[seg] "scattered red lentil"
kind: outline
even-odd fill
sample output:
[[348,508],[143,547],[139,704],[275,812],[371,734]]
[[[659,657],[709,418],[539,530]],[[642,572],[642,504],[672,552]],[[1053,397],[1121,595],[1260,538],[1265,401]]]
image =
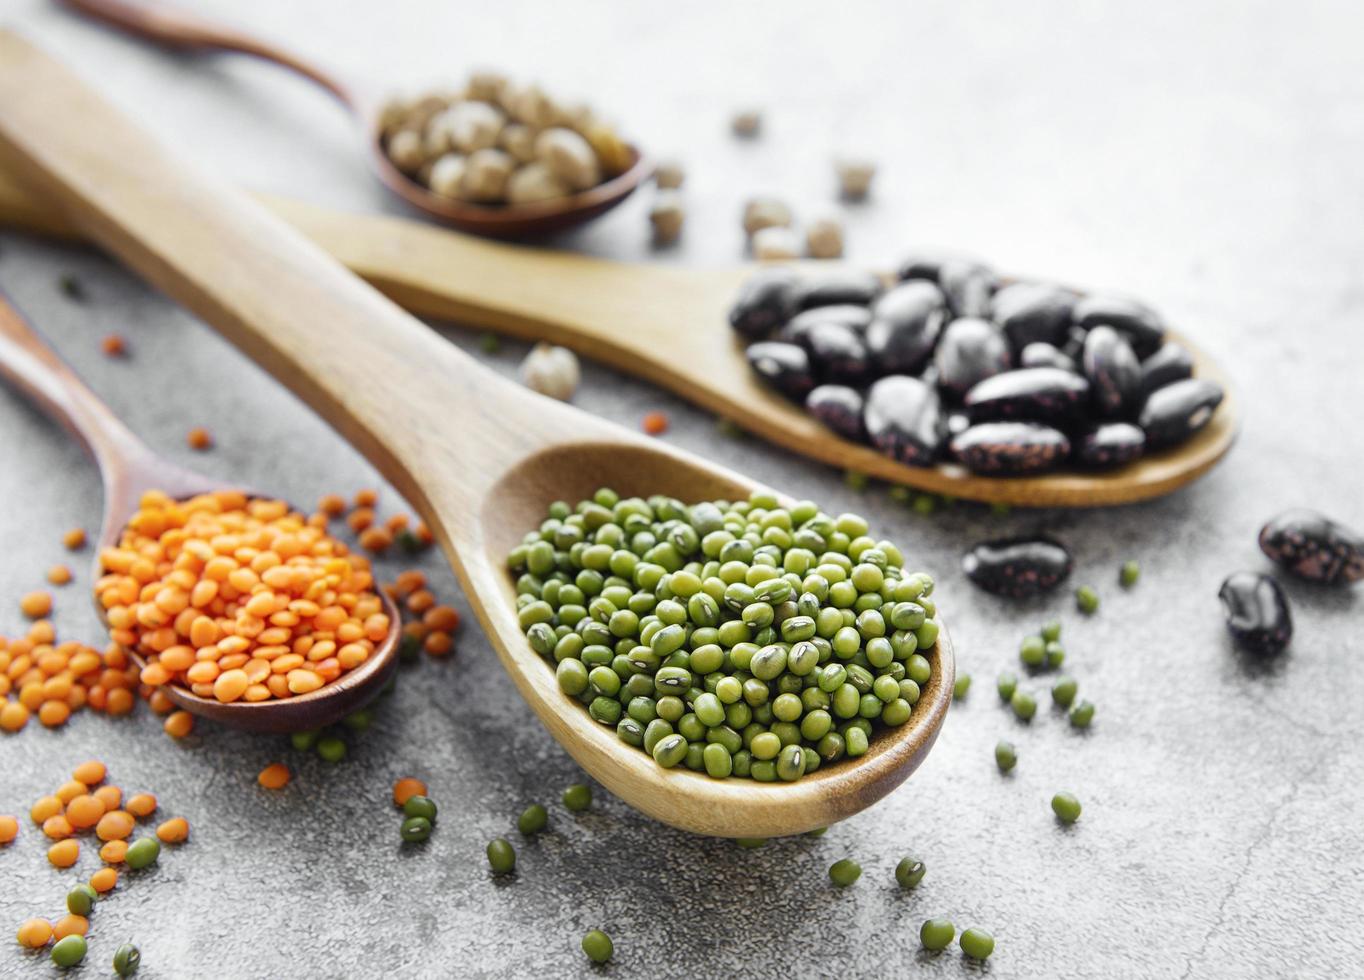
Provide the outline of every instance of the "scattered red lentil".
[[417,590],[424,588],[426,584],[426,577],[421,571],[409,570],[398,574],[394,583],[395,589],[400,596],[407,596]]
[[344,498],[337,494],[328,494],[320,498],[317,509],[321,513],[330,517],[334,517],[342,515],[346,509],[346,504]]
[[418,522],[413,532],[415,537],[419,543],[425,546],[429,546],[434,543],[435,539],[434,534],[424,522]]
[[283,788],[290,782],[291,774],[287,766],[281,763],[274,763],[264,768],[258,775],[258,784],[267,789],[278,790]]
[[669,429],[669,418],[663,411],[651,411],[643,417],[642,425],[643,431],[647,434],[655,436],[661,435]]
[[372,508],[378,503],[378,491],[371,488],[365,488],[360,490],[355,494],[354,501],[354,506],[358,508]]
[[51,614],[53,604],[51,594],[40,590],[27,593],[21,597],[20,604],[21,611],[29,618],[35,620],[44,618]]
[[116,886],[118,879],[118,873],[114,868],[106,867],[94,873],[89,880],[89,884],[97,893],[104,894],[112,890]]
[[68,914],[53,924],[53,937],[58,941],[69,935],[86,935],[89,927],[89,923],[86,917],[72,914]]
[[104,814],[99,820],[95,829],[96,835],[101,841],[124,840],[129,837],[133,830],[135,825],[134,819],[129,812],[121,810],[113,810]]
[[87,794],[83,794],[72,799],[67,805],[65,815],[71,827],[80,830],[90,829],[96,826],[105,812],[104,804],[94,796]]
[[122,801],[122,791],[119,787],[112,785],[106,785],[95,790],[93,795],[105,805],[106,811],[114,811],[120,808]]
[[63,544],[69,550],[78,550],[84,547],[86,540],[86,532],[81,528],[74,528],[63,534]]
[[34,918],[25,921],[19,928],[17,936],[19,944],[27,948],[36,949],[44,947],[51,941],[53,932],[51,923],[44,919]]
[[71,582],[73,576],[71,570],[65,565],[58,564],[50,568],[47,574],[48,581],[52,584],[58,586],[67,584]]
[[372,526],[359,535],[359,544],[368,551],[378,554],[386,551],[393,544],[393,534],[384,527]]
[[408,528],[410,518],[405,514],[399,513],[391,516],[385,521],[385,527],[391,534],[395,535]]
[[393,800],[396,806],[401,807],[413,796],[427,796],[427,787],[424,782],[413,777],[405,777],[397,780],[393,787]]
[[128,846],[126,840],[114,839],[104,843],[100,849],[99,855],[104,862],[112,864],[123,863],[126,857]]
[[442,657],[448,654],[453,648],[453,641],[451,636],[448,632],[437,630],[429,632],[425,639],[423,645],[427,653],[436,657]]
[[214,440],[209,430],[203,427],[193,427],[187,434],[186,440],[189,447],[196,450],[205,451],[213,447]]
[[136,818],[141,819],[151,815],[157,808],[157,798],[151,793],[139,793],[129,798],[126,805],[126,810]]
[[351,512],[347,518],[347,523],[351,530],[358,534],[372,526],[375,516],[372,509],[362,507]]
[[194,716],[186,711],[181,710],[173,712],[167,716],[163,726],[165,733],[169,736],[176,739],[184,738],[193,732],[194,725]]
[[435,597],[432,592],[426,589],[419,589],[408,596],[406,603],[409,610],[417,614],[422,614],[433,607],[436,602]]
[[60,868],[68,868],[75,864],[79,856],[80,846],[78,841],[68,838],[56,842],[48,849],[48,858],[51,864]]
[[459,613],[453,607],[438,605],[428,609],[422,618],[423,624],[432,630],[441,630],[452,633],[459,625],[460,621]]
[[0,844],[8,844],[14,840],[18,833],[18,822],[15,817],[6,815],[0,815]]
[[164,843],[180,843],[187,839],[189,832],[188,822],[183,817],[177,817],[168,820],[159,825],[156,830],[156,836]]
[[112,333],[105,336],[101,342],[101,347],[104,354],[111,357],[117,357],[124,356],[127,351],[127,344],[125,338],[119,334]]

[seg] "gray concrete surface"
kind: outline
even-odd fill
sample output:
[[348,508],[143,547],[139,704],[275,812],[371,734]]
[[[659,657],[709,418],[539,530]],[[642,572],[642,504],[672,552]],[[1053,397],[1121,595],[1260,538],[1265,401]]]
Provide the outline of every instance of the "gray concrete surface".
[[[646,386],[589,365],[578,404],[631,427],[653,407],[672,415],[670,440],[835,508],[859,508],[941,578],[940,601],[975,689],[952,713],[932,758],[899,792],[826,835],[746,851],[653,824],[600,790],[592,812],[574,817],[554,802],[579,772],[522,707],[480,631],[466,626],[451,660],[415,667],[340,767],[293,753],[284,742],[202,727],[186,744],[171,743],[146,711],[122,721],[82,713],[65,729],[0,738],[0,812],[22,812],[86,756],[102,757],[125,788],[150,788],[193,825],[193,839],[97,910],[84,976],[105,975],[114,947],[129,936],[142,946],[145,978],[531,976],[1335,977],[1362,973],[1364,758],[1359,590],[1327,593],[1291,584],[1298,636],[1281,660],[1255,664],[1230,648],[1214,596],[1227,572],[1266,566],[1253,541],[1261,521],[1288,505],[1311,505],[1363,526],[1359,373],[1364,364],[1364,82],[1358,5],[1342,3],[924,4],[493,4],[211,3],[196,5],[393,84],[454,77],[472,64],[499,64],[594,98],[650,146],[688,161],[690,224],[682,249],[650,255],[642,197],[562,244],[620,258],[715,263],[738,257],[737,206],[748,192],[777,189],[803,207],[832,201],[827,159],[839,146],[864,147],[883,164],[874,200],[848,213],[852,257],[884,265],[912,244],[967,248],[1008,269],[1148,296],[1223,362],[1244,395],[1245,431],[1228,461],[1202,482],[1160,502],[1097,513],[990,513],[959,506],[924,520],[893,504],[879,487],[857,495],[834,473],[753,441],[717,439],[712,419]],[[180,460],[305,500],[374,483],[373,471],[328,429],[202,325],[97,254],[0,234],[0,283],[100,393],[153,445]],[[66,58],[195,163],[249,185],[340,207],[394,208],[366,178],[344,119],[320,94],[268,67],[229,58],[174,58],[104,33],[36,0],[11,0],[3,18]],[[60,531],[98,521],[95,472],[62,433],[4,390],[0,407],[0,632],[22,627],[15,598],[61,558]],[[1063,595],[1019,607],[976,592],[959,573],[959,553],[984,535],[1050,530],[1076,551],[1076,578],[1104,594],[1100,614],[1083,621]],[[1072,669],[1099,709],[1093,730],[1080,736],[1045,707],[1030,727],[1012,721],[991,690],[1025,632],[1054,614],[1064,619]],[[0,850],[0,920],[7,936],[30,913],[57,914],[71,875],[53,872],[28,821],[18,843]],[[439,829],[425,847],[401,847],[388,786],[409,772],[424,776],[443,809]],[[932,914],[992,930],[999,945],[987,967],[918,950],[917,925]],[[56,613],[62,636],[96,638],[83,566]],[[768,108],[767,135],[741,146],[726,135],[727,111],[748,102]],[[491,882],[481,851],[499,833],[518,843],[519,875]],[[616,939],[614,965],[596,971],[577,950],[579,936],[597,925]],[[551,804],[551,831],[523,844],[513,815],[535,799]],[[1085,816],[1070,830],[1054,823],[1047,800],[1062,787],[1082,797]],[[0,976],[44,976],[52,968],[4,941]],[[917,892],[898,893],[891,868],[911,852],[930,868]],[[255,772],[278,759],[297,771],[285,793],[258,791]],[[856,888],[832,890],[825,869],[847,855],[866,868]],[[1018,770],[1001,779],[990,753],[1000,736],[1019,744]],[[131,338],[129,362],[101,358],[97,338],[114,329]],[[421,560],[444,597],[465,608],[442,558]],[[219,448],[192,455],[182,435],[194,423],[213,428]],[[1143,562],[1141,585],[1122,594],[1115,573],[1127,557]],[[81,277],[90,301],[74,305],[56,287],[64,272]],[[510,373],[524,348],[509,343],[488,363]],[[476,334],[449,328],[451,341],[473,350]]]

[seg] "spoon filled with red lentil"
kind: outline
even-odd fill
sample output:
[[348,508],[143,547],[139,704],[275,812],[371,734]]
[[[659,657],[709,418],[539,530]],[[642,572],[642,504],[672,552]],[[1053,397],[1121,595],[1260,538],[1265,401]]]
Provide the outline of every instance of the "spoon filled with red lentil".
[[112,640],[124,648],[140,667],[140,682],[160,690],[184,710],[240,729],[293,733],[339,720],[378,693],[395,668],[401,618],[389,598],[376,586],[369,561],[329,534],[324,515],[306,516],[285,501],[234,488],[160,458],[128,429],[39,337],[14,308],[0,296],[0,372],[81,438],[99,465],[105,492],[104,516],[95,559],[95,602]]

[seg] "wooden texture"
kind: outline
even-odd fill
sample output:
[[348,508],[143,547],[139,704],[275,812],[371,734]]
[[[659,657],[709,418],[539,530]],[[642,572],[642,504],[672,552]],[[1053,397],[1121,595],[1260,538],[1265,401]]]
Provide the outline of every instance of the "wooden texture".
[[[280,198],[262,198],[272,210],[405,308],[420,315],[483,327],[526,339],[552,341],[670,390],[783,447],[832,465],[916,488],[967,499],[1027,506],[1089,507],[1129,503],[1170,493],[1203,475],[1229,450],[1237,433],[1239,409],[1231,383],[1185,335],[1176,336],[1195,355],[1197,375],[1220,382],[1227,395],[1208,426],[1186,443],[1114,470],[1095,472],[1068,470],[1033,477],[993,478],[976,476],[955,463],[926,468],[905,466],[865,445],[844,440],[758,380],[748,368],[740,345],[727,326],[727,308],[751,267],[705,270],[619,262],[482,241],[404,219],[339,212]],[[69,234],[73,230],[51,209],[0,172],[0,222],[49,234]]]
[[955,668],[947,629],[929,655],[934,671],[909,724],[877,735],[866,757],[823,768],[794,784],[768,785],[659,768],[647,755],[627,745],[558,690],[553,671],[528,647],[518,623],[505,555],[554,499],[584,497],[603,484],[627,494],[666,493],[688,501],[741,495],[757,487],[752,480],[538,395],[483,369],[266,211],[223,183],[200,176],[146,137],[61,66],[10,32],[0,32],[0,152],[31,186],[57,203],[73,224],[210,324],[309,404],[360,450],[409,501],[435,532],[501,661],[534,713],[586,771],[625,801],[659,820],[706,835],[769,837],[802,832],[849,817],[894,789],[920,764],[935,740],[950,703]]
[[[157,489],[179,500],[226,487],[222,483],[158,457],[127,428],[41,339],[15,308],[0,295],[0,375],[8,379],[51,416],[78,436],[97,460],[104,488],[104,514],[96,545],[92,580],[101,577],[99,551],[116,543],[144,492]],[[211,698],[202,698],[175,684],[163,688],[178,707],[229,726],[255,732],[281,734],[319,728],[337,722],[378,695],[396,668],[401,616],[391,598],[379,593],[392,627],[366,663],[313,692],[283,700],[223,703]],[[146,665],[136,650],[127,651],[140,667]],[[96,611],[104,620],[105,608],[96,600]]]
[[280,46],[163,3],[122,0],[61,0],[66,6],[130,34],[165,46],[192,51],[225,51],[245,54],[270,61],[313,81],[335,95],[356,117],[374,173],[387,187],[414,208],[453,227],[486,237],[516,239],[542,236],[574,227],[615,207],[652,175],[652,163],[632,145],[629,149],[632,164],[623,172],[584,191],[560,198],[517,205],[483,205],[440,197],[396,168],[383,151],[378,124],[383,96],[317,65]]

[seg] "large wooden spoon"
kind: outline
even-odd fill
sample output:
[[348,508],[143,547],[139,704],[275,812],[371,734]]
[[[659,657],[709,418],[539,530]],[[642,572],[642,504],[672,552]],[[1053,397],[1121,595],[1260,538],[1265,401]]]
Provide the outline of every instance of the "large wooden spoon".
[[[491,329],[530,340],[550,340],[668,389],[788,449],[829,464],[920,489],[966,499],[1026,506],[1090,507],[1128,503],[1168,494],[1205,474],[1232,446],[1239,424],[1239,408],[1232,387],[1213,361],[1184,336],[1175,337],[1193,353],[1197,375],[1220,382],[1227,394],[1208,425],[1187,442],[1109,472],[1065,471],[1031,477],[984,478],[956,464],[908,467],[868,447],[838,437],[798,407],[756,380],[727,324],[727,308],[752,267],[700,269],[614,262],[580,255],[487,242],[402,219],[333,211],[283,198],[261,196],[269,208],[406,309],[422,315]],[[49,202],[31,194],[0,169],[0,223],[60,237],[80,234]]]
[[631,194],[652,172],[652,164],[633,147],[628,148],[633,162],[627,170],[585,191],[557,199],[517,205],[495,206],[464,202],[436,195],[393,165],[381,146],[380,118],[384,97],[359,82],[347,79],[277,45],[180,9],[159,3],[122,0],[61,0],[66,6],[129,33],[174,48],[197,51],[229,51],[250,55],[279,65],[320,85],[350,110],[363,137],[371,166],[379,180],[413,207],[442,222],[471,233],[494,238],[532,238],[573,227],[610,210]]
[[36,190],[59,202],[73,223],[213,326],[289,387],[362,451],[431,525],[461,580],[467,597],[519,691],[550,732],[588,772],[625,801],[657,819],[703,834],[764,837],[798,833],[840,820],[878,800],[905,779],[923,760],[937,736],[951,700],[954,661],[946,629],[929,655],[934,671],[909,724],[874,737],[869,753],[780,787],[660,768],[647,755],[625,744],[559,691],[553,672],[529,647],[518,624],[505,555],[541,518],[552,499],[583,499],[604,484],[626,494],[665,493],[687,501],[737,497],[758,486],[738,474],[527,391],[478,365],[241,194],[177,161],[59,65],[10,32],[0,32],[0,152]]
[[[159,490],[178,500],[220,489],[240,489],[183,468],[154,453],[119,420],[36,333],[0,293],[0,376],[6,377],[49,414],[80,438],[97,462],[104,487],[104,513],[96,548],[94,579],[102,574],[99,551],[116,543],[146,490]],[[396,667],[401,615],[390,597],[379,592],[390,622],[389,634],[365,663],[313,692],[283,700],[221,702],[212,698],[203,698],[176,684],[165,685],[164,691],[176,705],[196,715],[242,730],[280,734],[316,729],[338,721],[378,695]],[[146,663],[135,648],[127,653],[142,667]],[[97,599],[94,606],[103,621],[107,612]]]

